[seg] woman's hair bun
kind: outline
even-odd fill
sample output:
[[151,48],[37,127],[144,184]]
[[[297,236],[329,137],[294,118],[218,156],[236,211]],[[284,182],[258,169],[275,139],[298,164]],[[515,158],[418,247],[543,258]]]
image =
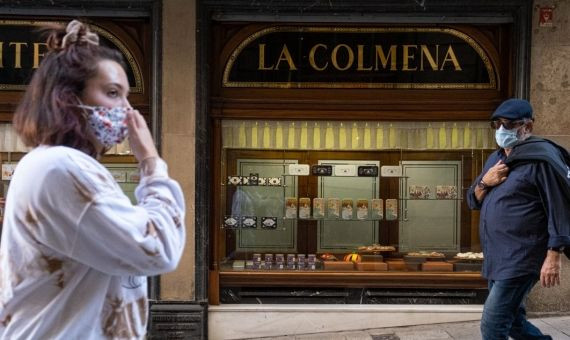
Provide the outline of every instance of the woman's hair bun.
[[47,45],[50,50],[62,50],[74,45],[99,45],[99,38],[97,34],[91,31],[87,25],[77,20],[72,20],[64,30],[62,26],[55,27],[51,26],[52,30],[47,39]]

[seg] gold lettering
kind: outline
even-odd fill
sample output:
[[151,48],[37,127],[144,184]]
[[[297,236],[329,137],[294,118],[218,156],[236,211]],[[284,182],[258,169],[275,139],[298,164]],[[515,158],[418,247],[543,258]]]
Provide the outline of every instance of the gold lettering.
[[265,66],[265,44],[259,44],[259,63],[258,70],[271,70],[273,69],[273,65],[272,65],[268,67]]
[[297,70],[297,69],[290,54],[286,45],[283,45],[283,48],[280,55],[274,70],[279,70],[279,65],[282,61],[286,61],[289,65],[289,69],[292,70]]
[[[338,70],[343,71],[349,69],[352,65],[354,61],[354,54],[350,47],[348,45],[344,44],[339,44],[333,49],[332,54],[332,62],[334,67]],[[338,65],[337,56],[338,51],[341,47],[345,48],[347,51],[348,55],[348,59],[347,63],[344,68],[343,66],[342,68]]]
[[462,69],[459,64],[455,54],[453,50],[451,45],[449,45],[449,47],[441,66],[441,69],[439,70],[443,70],[445,65],[447,61],[451,61],[453,64],[456,72],[457,71],[461,71]]
[[388,54],[386,55],[383,50],[381,45],[375,45],[376,49],[375,68],[376,71],[379,70],[378,58],[380,58],[381,63],[383,69],[386,69],[388,61],[388,59],[391,59],[391,65],[390,70],[392,71],[396,71],[397,69],[397,62],[396,58],[397,50],[397,45],[391,45]]
[[33,68],[34,69],[38,68],[40,63],[40,57],[44,57],[45,55],[45,53],[40,53],[40,46],[48,47],[46,43],[34,43]]
[[0,42],[0,68],[3,68],[3,42]]
[[27,43],[23,42],[10,42],[9,46],[15,45],[15,55],[14,68],[21,68],[21,49],[22,45],[27,46]]
[[417,70],[417,67],[411,68],[409,66],[409,60],[414,60],[415,55],[414,54],[410,54],[409,48],[413,48],[417,49],[417,45],[402,45],[403,49],[403,64],[402,71],[413,71]]
[[435,45],[436,47],[436,54],[435,61],[431,53],[426,45],[421,45],[421,57],[420,70],[424,72],[424,55],[433,70],[434,71],[438,71],[438,63],[439,45]]
[[311,49],[309,55],[309,61],[312,68],[318,71],[322,71],[326,69],[328,67],[328,63],[327,61],[323,67],[318,67],[315,60],[315,56],[316,50],[320,47],[324,48],[326,51],[327,47],[325,44],[315,44]]
[[372,70],[372,66],[371,66],[367,68],[364,67],[364,45],[358,45],[357,58],[358,63],[357,70],[360,71],[367,71]]

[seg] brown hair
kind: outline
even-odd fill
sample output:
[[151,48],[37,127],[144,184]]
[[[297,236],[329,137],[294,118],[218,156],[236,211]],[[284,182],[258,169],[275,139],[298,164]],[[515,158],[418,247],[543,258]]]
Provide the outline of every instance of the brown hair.
[[97,156],[96,147],[90,139],[82,109],[77,107],[80,102],[80,98],[88,80],[97,74],[99,61],[108,60],[116,61],[124,67],[124,62],[122,56],[118,51],[99,45],[97,35],[91,32],[86,25],[75,20],[68,24],[67,28],[60,26],[50,26],[43,29],[47,37],[48,52],[35,72],[15,113],[13,120],[15,130],[27,146],[34,147],[41,144],[50,145],[61,145],[71,147],[85,152],[93,157]]

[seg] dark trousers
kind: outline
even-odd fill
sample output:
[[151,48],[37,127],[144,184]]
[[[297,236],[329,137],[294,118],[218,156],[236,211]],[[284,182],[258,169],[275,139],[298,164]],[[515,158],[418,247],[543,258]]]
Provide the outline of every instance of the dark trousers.
[[489,280],[489,295],[484,306],[481,322],[481,331],[483,340],[507,340],[510,335],[514,340],[546,339],[553,339],[549,335],[545,335],[536,327],[529,322],[526,317],[525,302],[527,296],[538,280],[537,275],[528,275],[524,276],[505,280]]

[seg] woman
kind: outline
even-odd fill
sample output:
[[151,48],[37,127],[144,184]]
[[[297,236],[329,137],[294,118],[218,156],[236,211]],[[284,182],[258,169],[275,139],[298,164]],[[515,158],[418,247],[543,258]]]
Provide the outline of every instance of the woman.
[[[185,210],[183,196],[179,185],[168,177],[166,164],[159,158],[146,123],[138,111],[131,108],[127,99],[129,86],[119,53],[98,45],[98,37],[79,21],[73,21],[65,28],[52,28],[47,41],[50,50],[35,73],[14,116],[14,128],[25,143],[33,148],[18,164],[8,190],[0,255],[0,339],[60,339],[144,338],[147,319],[146,276],[161,274],[175,269],[182,254],[185,238],[184,216]],[[106,169],[97,160],[106,150],[126,137],[127,133],[132,151],[139,164],[142,177],[135,193],[138,204],[133,206]]]

